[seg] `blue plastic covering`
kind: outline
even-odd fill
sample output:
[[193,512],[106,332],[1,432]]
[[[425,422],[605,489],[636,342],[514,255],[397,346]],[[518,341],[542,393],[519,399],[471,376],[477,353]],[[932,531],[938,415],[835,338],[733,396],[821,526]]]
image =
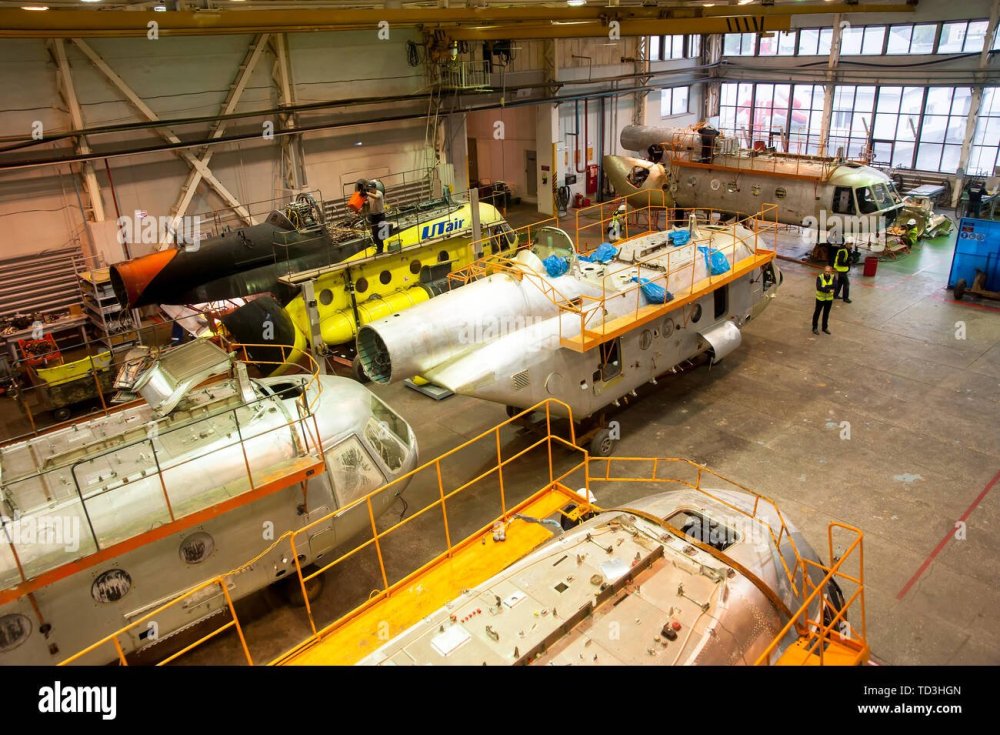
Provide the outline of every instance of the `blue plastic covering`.
[[714,248],[710,248],[706,246],[698,246],[698,251],[702,253],[705,258],[706,265],[711,275],[719,275],[730,270],[730,266],[724,253]]
[[687,244],[690,239],[690,233],[686,230],[676,230],[669,233],[668,237],[672,245],[679,246]]
[[554,255],[550,255],[542,261],[550,277],[557,277],[566,273],[569,268],[569,263],[565,258]]
[[666,303],[674,299],[673,295],[662,286],[652,282],[646,278],[641,278],[633,277],[631,282],[639,282],[641,290],[644,296],[649,303],[660,304]]
[[593,263],[593,262],[605,264],[610,262],[618,255],[618,249],[609,243],[602,243],[591,255],[579,256],[580,260]]

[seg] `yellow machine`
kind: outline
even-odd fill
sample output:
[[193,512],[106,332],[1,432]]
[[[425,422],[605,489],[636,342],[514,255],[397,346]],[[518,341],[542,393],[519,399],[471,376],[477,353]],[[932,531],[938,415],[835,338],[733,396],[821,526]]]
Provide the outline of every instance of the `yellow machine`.
[[[293,345],[300,352],[318,340],[332,351],[335,359],[344,364],[353,364],[354,350],[353,342],[359,327],[411,307],[447,290],[448,273],[467,267],[474,259],[471,204],[450,203],[444,207],[426,212],[421,220],[400,221],[384,239],[386,252],[373,256],[370,248],[333,265],[287,275],[279,279],[282,285],[299,289],[307,282],[313,282],[315,314],[310,315],[310,306],[301,292],[282,307],[272,299],[265,297],[251,302],[255,316],[250,316],[246,306],[239,310],[240,318],[222,318],[227,328],[240,339],[248,337],[250,328],[259,332],[261,324],[271,325],[273,342]],[[482,236],[488,243],[489,255],[512,251],[517,247],[517,237],[496,208],[489,204],[478,203]]]

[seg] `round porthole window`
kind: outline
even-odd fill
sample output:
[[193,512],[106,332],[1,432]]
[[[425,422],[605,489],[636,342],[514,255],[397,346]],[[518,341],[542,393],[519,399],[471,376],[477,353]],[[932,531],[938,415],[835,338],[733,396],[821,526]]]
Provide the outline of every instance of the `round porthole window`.
[[701,304],[694,304],[691,311],[691,323],[697,323],[700,319],[702,315],[702,308]]
[[781,199],[786,197],[787,193],[786,189],[783,187],[776,187],[775,194],[776,198]]
[[737,185],[735,181],[730,181],[732,182],[727,182],[726,186],[728,193],[735,193],[737,190]]
[[391,282],[392,276],[391,272],[387,270],[383,270],[380,274],[379,279],[381,284],[387,285]]
[[441,251],[438,255],[438,262],[445,262],[449,260],[449,255],[447,251]]
[[93,600],[102,603],[113,603],[123,598],[130,592],[132,581],[130,575],[124,570],[115,568],[104,572],[95,578],[91,589]]
[[663,321],[661,327],[661,333],[663,338],[667,339],[673,334],[675,327],[674,321],[670,317],[666,317]]
[[333,294],[332,290],[328,289],[323,289],[319,295],[319,300],[321,304],[326,305],[330,305],[333,300]]
[[422,265],[419,260],[414,260],[409,267],[410,273],[416,275],[421,271]]
[[710,182],[710,188],[714,191],[718,191],[721,186],[721,182],[717,179],[712,179]]
[[361,277],[356,281],[355,286],[355,291],[358,293],[365,293],[368,289],[369,284],[365,278]]
[[182,561],[188,564],[197,564],[202,562],[212,554],[214,550],[214,540],[211,535],[203,531],[199,531],[189,536],[183,540],[179,548],[179,554]]

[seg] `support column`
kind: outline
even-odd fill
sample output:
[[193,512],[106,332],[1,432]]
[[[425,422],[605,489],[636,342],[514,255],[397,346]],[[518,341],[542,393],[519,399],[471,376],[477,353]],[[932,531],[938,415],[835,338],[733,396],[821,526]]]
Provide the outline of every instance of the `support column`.
[[[640,85],[644,87],[648,84],[650,65],[648,54],[648,36],[640,36],[635,38],[636,44],[634,59],[634,69]],[[644,89],[636,92],[634,98],[632,120],[633,125],[641,126],[646,125],[646,103],[649,91]]]
[[[58,88],[70,114],[72,130],[81,130],[85,128],[80,105],[76,93],[65,49],[64,39],[55,39],[50,42],[49,49],[57,65]],[[101,190],[91,162],[85,160],[81,167],[81,175],[87,196],[92,221],[98,222],[106,220]],[[92,151],[84,135],[78,135],[75,140],[75,149],[78,154],[88,154]]]
[[555,194],[559,179],[559,162],[557,156],[557,150],[559,123],[558,106],[550,103],[541,103],[536,108],[536,179],[538,187],[537,196],[537,208],[540,213],[551,215],[555,214],[556,208]]
[[821,130],[818,151],[819,156],[828,155],[827,151],[832,119],[835,84],[839,62],[842,35],[841,14],[835,14],[833,20],[830,58],[828,63],[827,78],[827,83],[824,88],[824,104],[821,121]]
[[453,192],[465,191],[470,187],[467,117],[467,113],[455,113],[447,116],[445,122],[446,139],[444,148],[445,162],[451,165],[453,180]]
[[[981,73],[976,75],[975,84],[971,89],[970,105],[955,182],[951,194],[951,205],[953,209],[958,207],[966,178],[966,174],[971,154],[971,149],[983,97],[983,81]],[[991,48],[1000,20],[1000,0],[994,0],[979,62],[979,71],[983,73],[988,67]]]
[[[281,171],[284,187],[294,192],[303,191],[307,186],[307,180],[304,159],[304,151],[301,134],[280,136],[282,162]],[[277,84],[282,107],[291,107],[297,103],[291,71],[291,62],[288,47],[287,35],[282,33],[274,36],[272,41],[275,57],[273,77]],[[297,129],[297,115],[293,112],[286,112],[278,115],[282,130]]]

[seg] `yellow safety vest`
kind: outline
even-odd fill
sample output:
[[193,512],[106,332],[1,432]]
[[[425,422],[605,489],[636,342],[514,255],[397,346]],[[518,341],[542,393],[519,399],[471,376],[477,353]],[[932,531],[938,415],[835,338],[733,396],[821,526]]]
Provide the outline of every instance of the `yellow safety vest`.
[[846,247],[839,247],[836,252],[834,262],[834,268],[837,272],[844,273],[849,271],[850,252],[848,251]]
[[[825,292],[817,289],[816,294],[816,299],[819,301],[832,301],[834,297],[833,292]],[[825,287],[833,285],[834,279],[834,275],[821,274],[819,277],[822,285]]]

